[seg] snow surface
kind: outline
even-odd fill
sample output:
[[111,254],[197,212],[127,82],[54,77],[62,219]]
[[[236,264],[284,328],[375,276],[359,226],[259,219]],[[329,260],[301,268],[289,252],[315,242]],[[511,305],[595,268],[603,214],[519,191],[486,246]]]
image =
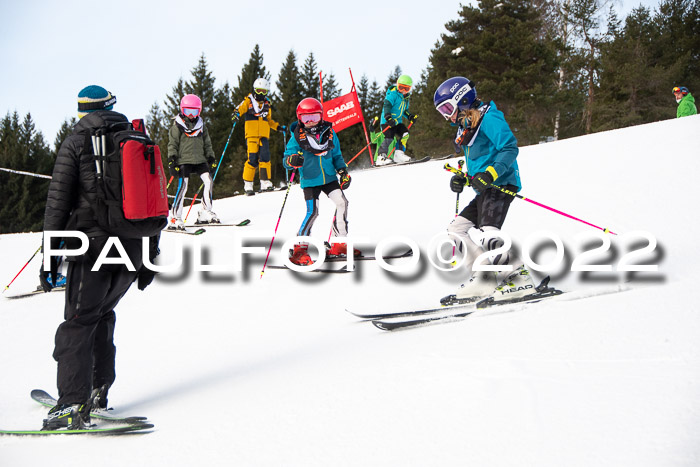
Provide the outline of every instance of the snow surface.
[[[698,214],[696,193],[700,164],[700,115],[521,148],[519,160],[524,186],[520,194],[615,232],[612,251],[598,256],[599,264],[613,264],[613,272],[570,272],[571,263],[581,250],[597,247],[594,229],[521,200],[514,200],[505,227],[518,245],[540,230],[562,239],[567,254],[563,268],[552,273],[552,284],[585,299],[553,300],[534,305],[480,312],[458,322],[387,334],[345,312],[345,308],[364,313],[436,306],[439,298],[455,291],[467,272],[439,272],[426,261],[428,242],[454,218],[455,200],[442,161],[354,173],[348,193],[351,234],[371,241],[359,247],[369,254],[375,242],[391,236],[406,236],[421,245],[421,261],[411,273],[387,273],[374,262],[362,262],[354,274],[324,275],[270,269],[259,279],[264,253],[256,253],[240,272],[194,272],[191,257],[199,240],[208,251],[208,264],[233,265],[235,236],[261,234],[267,238],[252,243],[266,251],[285,192],[217,200],[214,207],[223,220],[252,219],[250,227],[209,229],[202,237],[163,234],[161,265],[176,259],[179,242],[189,248],[189,266],[183,274],[165,274],[143,293],[133,288],[117,307],[117,380],[109,395],[116,412],[149,416],[157,428],[149,434],[114,437],[0,437],[0,466],[99,464],[105,466],[247,465],[254,466],[700,466],[700,309],[696,296]],[[0,346],[2,381],[0,388],[0,428],[39,428],[46,410],[28,398],[33,387],[56,393],[53,335],[62,318],[63,295],[58,293],[17,300],[0,300]],[[0,279],[8,283],[41,242],[39,233],[0,236]],[[305,212],[301,189],[295,185],[290,191],[269,264],[281,264],[283,241],[293,238]],[[659,264],[658,272],[626,273],[615,270],[622,255],[648,242],[621,234],[645,230],[659,241],[654,252],[637,259],[637,264]],[[323,194],[314,236],[325,241],[330,228],[333,205]],[[36,258],[7,293],[35,288],[39,262]],[[553,257],[553,248],[543,248],[537,261]],[[464,207],[471,195],[465,192],[460,201]]]

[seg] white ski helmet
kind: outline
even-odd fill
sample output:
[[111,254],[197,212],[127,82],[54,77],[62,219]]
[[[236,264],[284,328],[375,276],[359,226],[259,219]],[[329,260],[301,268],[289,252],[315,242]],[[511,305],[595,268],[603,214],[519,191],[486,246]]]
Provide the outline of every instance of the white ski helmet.
[[270,85],[267,79],[263,78],[259,78],[254,81],[253,86],[255,92],[259,89],[266,90],[265,95],[270,89]]

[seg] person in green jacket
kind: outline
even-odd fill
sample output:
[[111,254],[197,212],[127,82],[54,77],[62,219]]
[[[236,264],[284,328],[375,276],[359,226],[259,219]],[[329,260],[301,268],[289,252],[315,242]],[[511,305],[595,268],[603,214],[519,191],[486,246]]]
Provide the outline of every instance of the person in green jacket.
[[683,86],[675,86],[672,91],[675,97],[678,104],[677,113],[677,118],[693,115],[697,115],[697,110],[694,98],[687,88]]
[[199,175],[204,185],[202,200],[203,208],[199,212],[196,224],[220,223],[219,219],[212,210],[213,180],[209,170],[216,168],[216,161],[209,134],[200,115],[202,108],[201,100],[197,95],[189,94],[183,97],[180,104],[180,113],[175,117],[174,122],[169,131],[168,158],[170,174],[178,179],[177,191],[170,212],[171,218],[167,228],[173,230],[186,230],[181,217],[190,174],[195,173]]

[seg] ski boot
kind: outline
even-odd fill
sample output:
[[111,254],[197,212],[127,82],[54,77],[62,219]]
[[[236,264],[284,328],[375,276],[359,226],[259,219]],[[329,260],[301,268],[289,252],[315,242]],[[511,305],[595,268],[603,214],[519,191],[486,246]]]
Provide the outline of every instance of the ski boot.
[[522,265],[506,277],[490,296],[477,303],[477,308],[485,308],[490,306],[524,302],[535,302],[553,296],[562,294],[562,291],[548,286],[550,280],[549,276],[545,277],[540,284],[536,286],[531,277],[528,270]]
[[393,158],[395,163],[405,163],[411,161],[411,158],[405,154],[403,150],[397,149],[394,153]]
[[456,294],[446,296],[440,300],[441,304],[445,306],[463,303],[470,303],[475,302],[491,295],[494,289],[497,284],[495,272],[485,271],[475,271],[467,283],[462,284],[459,288]]
[[205,209],[199,211],[197,220],[195,225],[208,224],[216,224],[220,223],[220,219],[218,217],[213,211],[209,210],[203,210]]
[[244,181],[244,191],[247,196],[253,196],[255,193],[252,181]]
[[390,164],[395,162],[393,160],[388,158],[386,154],[379,154],[376,159],[375,166],[382,166]]
[[107,408],[107,395],[109,388],[108,384],[104,384],[92,390],[90,398],[88,402],[92,411],[101,409],[106,410]]
[[260,180],[260,190],[261,192],[270,191],[274,191],[274,187],[271,181],[269,180]]
[[296,244],[294,248],[290,257],[290,262],[294,264],[304,266],[312,264],[314,262],[308,254],[308,245],[300,244]]
[[[333,243],[327,251],[327,256],[331,258],[338,257],[347,257],[347,243]],[[360,250],[353,248],[353,257],[357,258],[363,256]]]
[[71,430],[82,429],[90,425],[90,409],[88,404],[58,404],[48,411],[47,418],[43,420],[42,430],[57,430],[62,429]]
[[167,228],[169,230],[175,230],[186,231],[185,226],[183,222],[180,218],[171,218]]

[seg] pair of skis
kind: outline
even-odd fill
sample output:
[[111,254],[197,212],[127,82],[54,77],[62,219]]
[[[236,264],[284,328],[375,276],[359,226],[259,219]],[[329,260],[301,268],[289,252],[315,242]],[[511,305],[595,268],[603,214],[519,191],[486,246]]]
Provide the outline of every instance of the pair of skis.
[[[96,419],[105,423],[80,429],[36,430],[0,430],[0,435],[29,435],[42,436],[64,434],[88,434],[113,435],[140,432],[147,433],[155,426],[147,421],[147,417],[139,416],[126,416],[128,417],[115,416],[105,409],[93,409],[90,415],[91,419]],[[33,400],[46,407],[54,407],[57,403],[56,399],[43,390],[36,389],[31,392],[31,396]]]
[[[14,294],[6,295],[2,295],[7,299],[15,299],[26,298],[46,293],[40,286],[37,289],[29,292],[25,292]],[[65,285],[60,287],[54,287],[50,292],[52,293],[57,292],[61,292],[65,291]]]
[[246,226],[250,224],[250,219],[245,219],[237,223],[209,223],[203,224],[196,223],[185,227],[198,227],[196,230],[192,231],[187,230],[165,229],[165,232],[182,234],[191,235],[200,235],[206,232],[206,229],[201,226],[212,227],[239,227]]
[[409,165],[413,164],[426,162],[431,160],[431,156],[427,156],[423,158],[400,163],[391,163],[386,165],[376,166],[376,165],[363,170],[371,170],[380,169],[399,166]]
[[562,291],[548,286],[550,278],[546,277],[535,289],[533,294],[509,300],[495,301],[490,297],[480,301],[475,300],[471,301],[460,302],[451,297],[444,297],[449,300],[442,300],[452,304],[439,307],[401,312],[368,314],[360,314],[345,310],[359,318],[372,321],[373,325],[382,330],[389,331],[449,322],[460,320],[465,318],[478,310],[499,306],[518,304],[534,303],[552,297],[563,294]]

